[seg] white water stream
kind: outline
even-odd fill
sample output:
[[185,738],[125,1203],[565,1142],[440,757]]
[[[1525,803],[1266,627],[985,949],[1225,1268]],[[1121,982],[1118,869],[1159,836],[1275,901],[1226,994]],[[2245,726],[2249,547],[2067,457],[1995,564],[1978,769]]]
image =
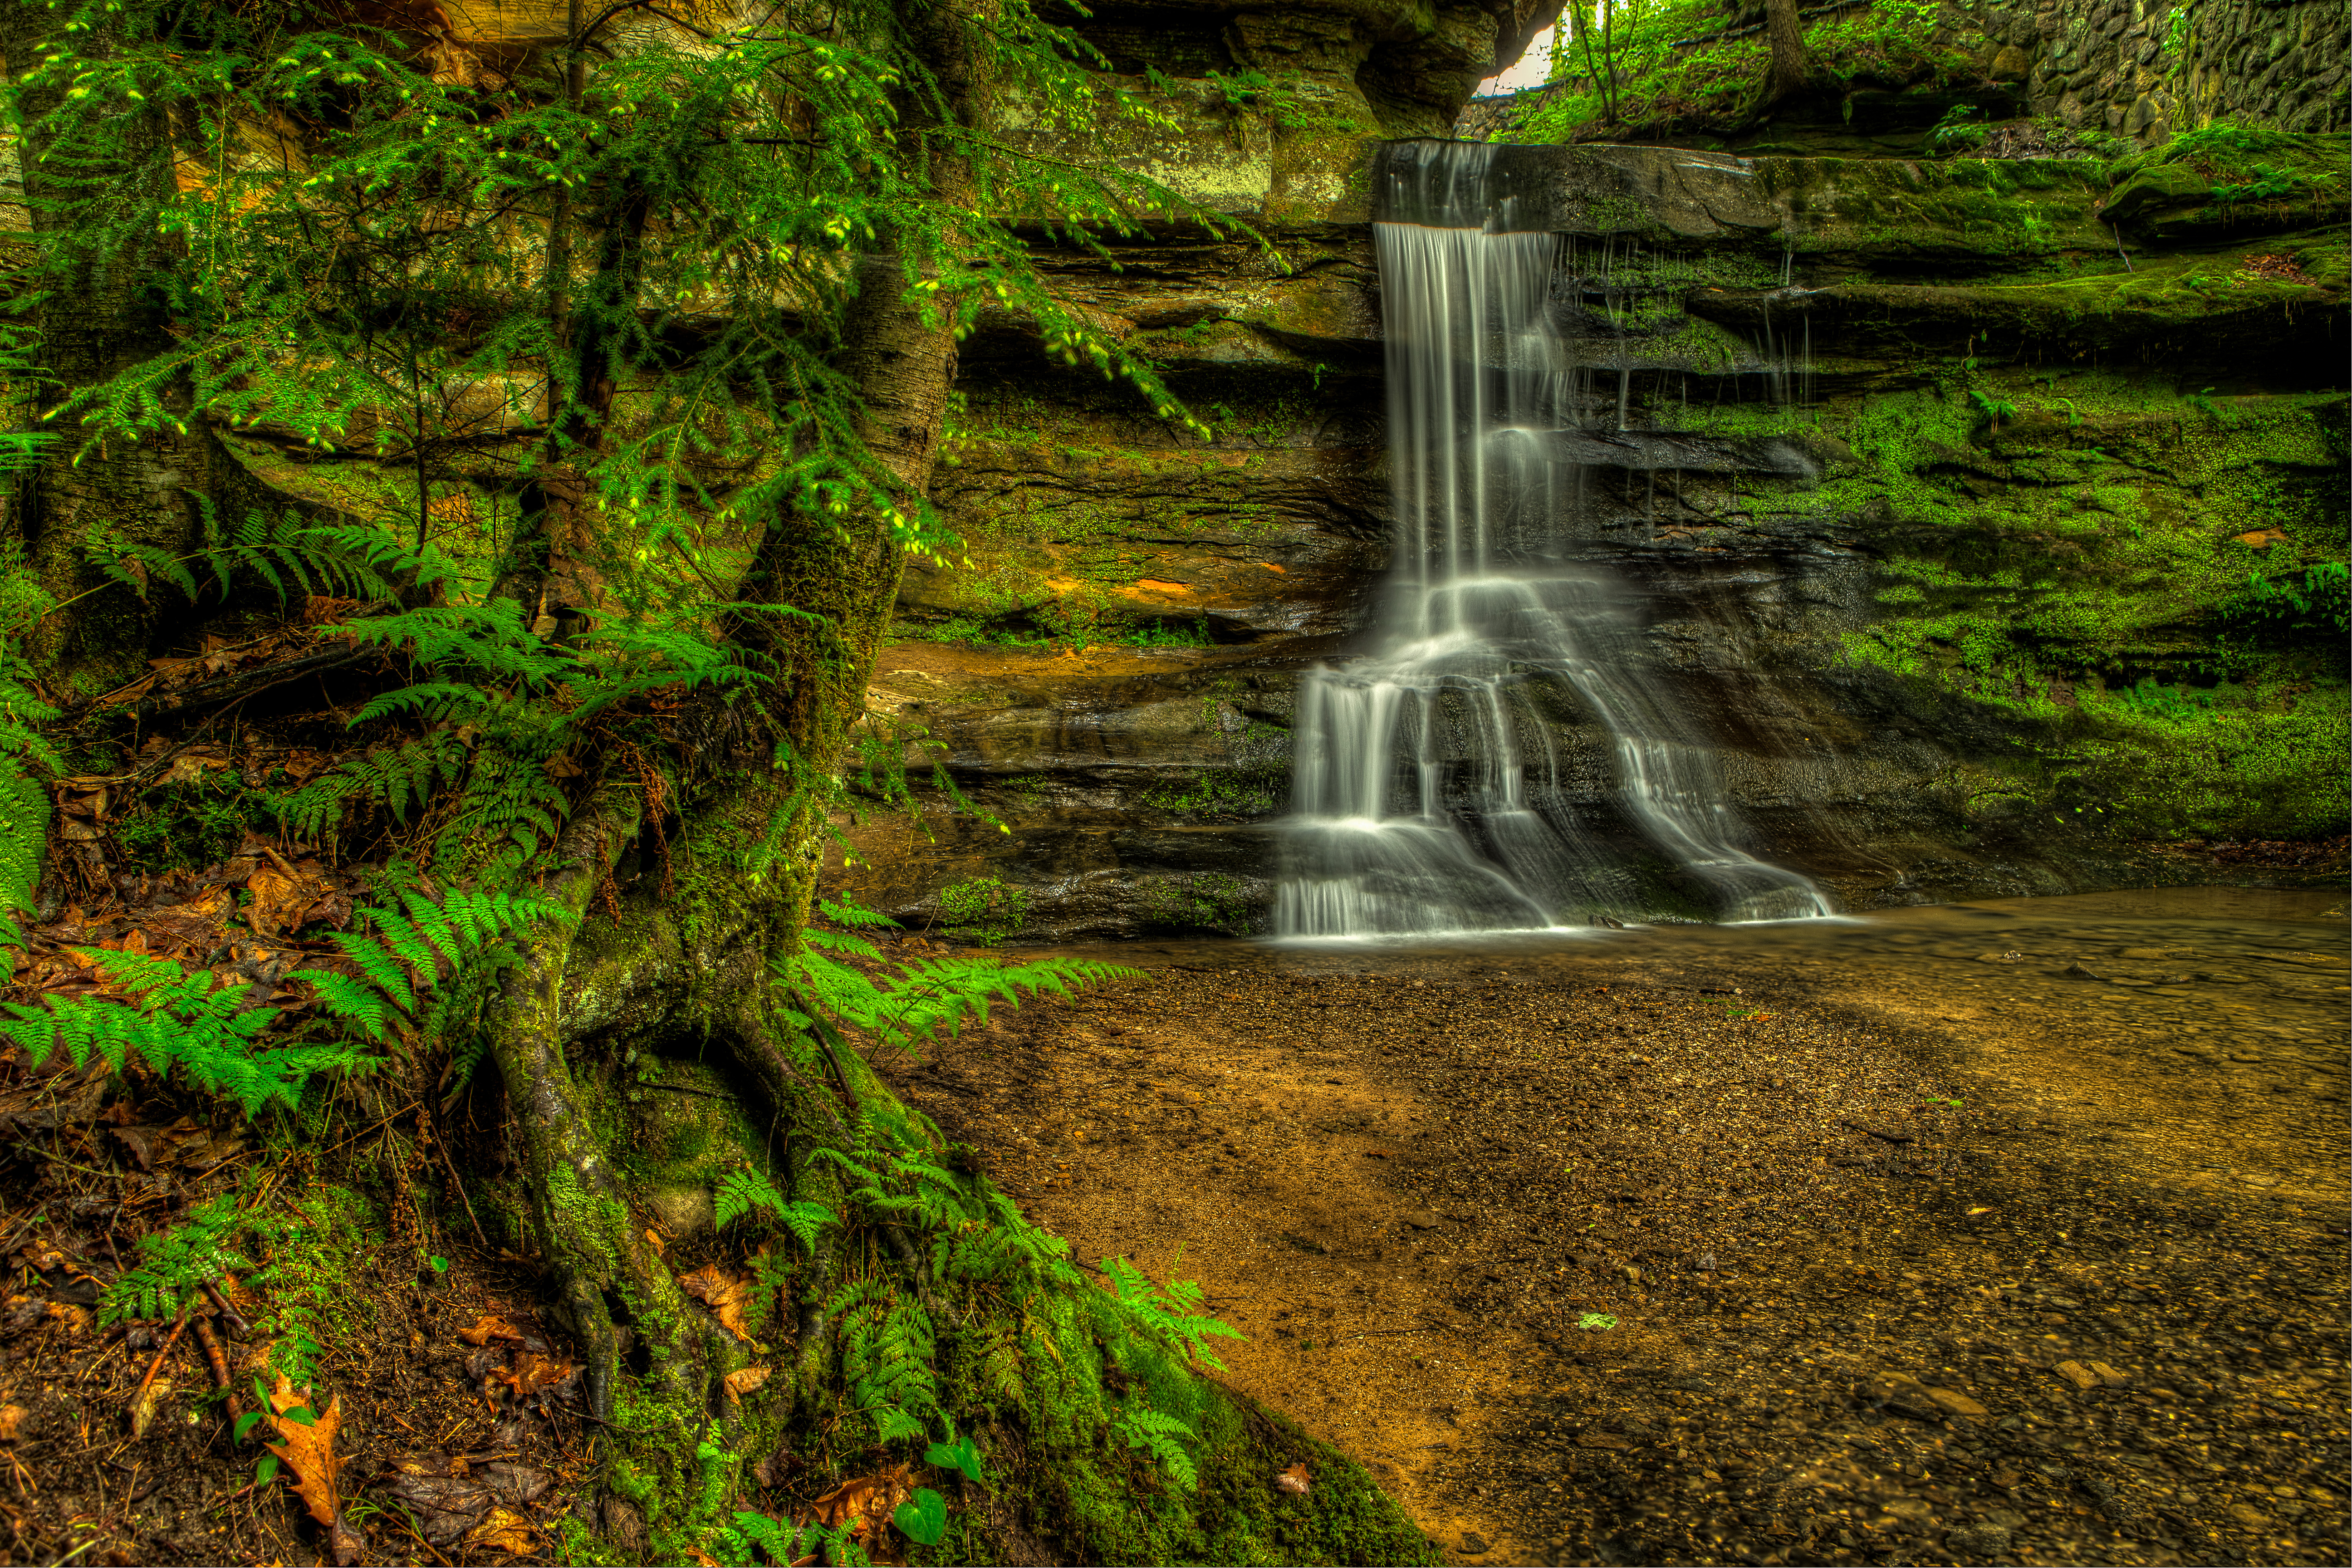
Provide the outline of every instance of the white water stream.
[[[1393,220],[1374,224],[1384,311],[1396,545],[1371,656],[1304,677],[1295,721],[1294,791],[1276,924],[1283,937],[1395,935],[1584,926],[1597,915],[1633,921],[1653,911],[1643,888],[1664,877],[1704,899],[1722,921],[1830,916],[1834,907],[1808,879],[1746,853],[1712,748],[1635,658],[1642,605],[1612,574],[1564,561],[1583,486],[1563,439],[1575,434],[1582,378],[1548,309],[1558,245],[1550,233],[1509,231],[1509,201],[1495,203],[1502,226],[1450,226],[1484,220],[1486,148],[1455,142],[1395,149],[1385,209]],[[1609,843],[1622,826],[1581,822],[1570,805],[1549,716],[1580,710],[1612,741],[1614,797],[1643,844]]]

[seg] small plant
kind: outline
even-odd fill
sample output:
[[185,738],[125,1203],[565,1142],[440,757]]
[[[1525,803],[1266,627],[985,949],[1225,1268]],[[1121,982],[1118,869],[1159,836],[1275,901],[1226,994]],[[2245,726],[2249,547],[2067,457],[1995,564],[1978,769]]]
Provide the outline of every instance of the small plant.
[[1593,1312],[1580,1313],[1577,1326],[1580,1331],[1604,1331],[1616,1328],[1618,1321],[1613,1315]]
[[1979,389],[1970,389],[1969,396],[1989,416],[1993,431],[1998,432],[2002,420],[2013,420],[2019,412],[2016,405]]
[[993,874],[950,884],[940,891],[940,912],[947,919],[947,932],[992,948],[1023,929],[1028,921],[1031,898],[1026,889],[1005,882]]
[[1979,120],[1982,110],[1974,104],[1959,104],[1950,108],[1925,135],[1925,148],[1931,155],[1952,156],[1981,147],[1987,137],[1989,128]]

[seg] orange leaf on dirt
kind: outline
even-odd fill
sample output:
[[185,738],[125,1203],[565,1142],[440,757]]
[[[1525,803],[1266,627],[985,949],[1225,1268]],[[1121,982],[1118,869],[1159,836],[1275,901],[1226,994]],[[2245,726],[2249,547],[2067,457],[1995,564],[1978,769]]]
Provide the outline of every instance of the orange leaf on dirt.
[[540,1532],[529,1519],[513,1510],[496,1506],[465,1539],[467,1545],[509,1555],[530,1555],[537,1551]]
[[714,1263],[682,1277],[679,1283],[686,1291],[706,1304],[723,1327],[744,1343],[753,1343],[745,1317],[745,1309],[753,1295],[751,1279],[730,1276]]
[[339,1395],[307,1426],[287,1417],[286,1412],[307,1405],[307,1395],[297,1395],[282,1373],[271,1392],[267,1418],[283,1441],[267,1447],[286,1467],[291,1485],[320,1525],[332,1525],[341,1508],[335,1483],[341,1460],[333,1452],[335,1434],[341,1419]]
[[520,1397],[527,1398],[566,1379],[574,1369],[573,1364],[559,1357],[551,1357],[526,1350],[516,1354],[509,1370],[493,1375],[493,1380],[506,1384]]
[[334,1560],[342,1568],[358,1562],[365,1543],[342,1512],[336,1478],[341,1461],[333,1449],[341,1417],[339,1395],[331,1399],[324,1411],[317,1413],[309,1426],[290,1418],[287,1413],[310,1404],[310,1394],[297,1395],[284,1373],[278,1375],[263,1415],[282,1440],[266,1447],[283,1464],[289,1483],[317,1522],[327,1529]]
[[727,1374],[723,1380],[730,1398],[739,1399],[761,1386],[771,1374],[769,1367],[752,1366],[740,1369]]
[[255,931],[261,935],[273,935],[281,925],[290,928],[300,923],[299,917],[331,889],[324,875],[305,874],[305,868],[286,868],[281,865],[257,868],[245,884],[253,897],[246,916]]
[[0,1406],[0,1443],[15,1443],[23,1433],[28,1412],[21,1405],[11,1404]]
[[458,1331],[458,1337],[466,1342],[478,1346],[485,1345],[492,1339],[520,1341],[526,1336],[506,1318],[486,1313],[480,1316],[474,1327]]

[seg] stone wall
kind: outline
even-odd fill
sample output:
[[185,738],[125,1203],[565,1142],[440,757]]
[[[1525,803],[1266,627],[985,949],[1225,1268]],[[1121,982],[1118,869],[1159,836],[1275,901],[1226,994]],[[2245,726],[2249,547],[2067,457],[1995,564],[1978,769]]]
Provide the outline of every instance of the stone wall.
[[2147,145],[2221,119],[2311,132],[2344,131],[2352,121],[2347,106],[2346,12],[2340,0],[2189,0],[2185,34],[2175,39],[2175,0],[1977,0],[1963,6],[1996,49],[1989,65],[1991,78],[2023,85],[2032,111],[2056,117],[2070,126],[2131,137]]
[[[2347,6],[2340,0],[1946,0],[1934,40],[1979,62],[1987,80],[2016,89],[2029,115],[2053,118],[2074,129],[2130,138],[2145,145],[2222,120],[2300,132],[2339,132],[2352,127],[2352,105],[2347,105]],[[1457,122],[1454,135],[1486,141],[1529,100],[1524,94],[1473,100]]]

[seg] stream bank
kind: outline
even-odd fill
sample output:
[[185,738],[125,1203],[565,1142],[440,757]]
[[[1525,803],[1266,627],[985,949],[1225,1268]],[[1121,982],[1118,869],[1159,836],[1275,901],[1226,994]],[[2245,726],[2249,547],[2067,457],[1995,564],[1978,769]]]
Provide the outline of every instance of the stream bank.
[[899,1085],[1089,1261],[1115,1254],[1207,1285],[1210,1306],[1250,1336],[1225,1356],[1234,1380],[1366,1462],[1455,1562],[2333,1563],[2346,1554],[2341,1474],[2345,1162],[2342,905],[2326,895],[2184,889],[1893,912],[1843,925],[1634,932],[1553,946],[1319,951],[1203,943],[1118,950],[1152,973],[1134,989],[1010,1016],[901,1076]]

